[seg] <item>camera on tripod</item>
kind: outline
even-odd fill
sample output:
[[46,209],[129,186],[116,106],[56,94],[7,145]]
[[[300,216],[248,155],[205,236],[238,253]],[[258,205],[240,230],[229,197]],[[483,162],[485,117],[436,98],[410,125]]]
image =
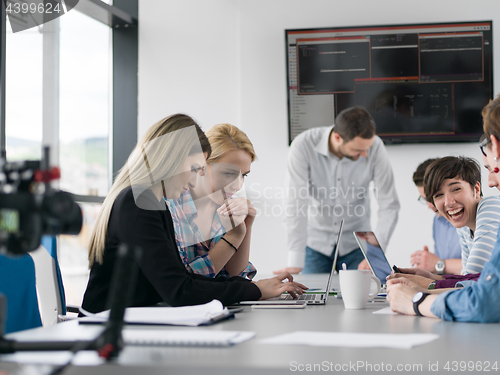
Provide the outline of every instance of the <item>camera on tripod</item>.
[[50,182],[60,178],[59,168],[49,166],[49,148],[45,146],[43,160],[37,161],[7,162],[4,150],[0,158],[0,252],[10,254],[23,254],[37,249],[40,244],[42,235],[78,234],[82,226],[82,214],[81,210],[70,193],[54,189],[50,186]]

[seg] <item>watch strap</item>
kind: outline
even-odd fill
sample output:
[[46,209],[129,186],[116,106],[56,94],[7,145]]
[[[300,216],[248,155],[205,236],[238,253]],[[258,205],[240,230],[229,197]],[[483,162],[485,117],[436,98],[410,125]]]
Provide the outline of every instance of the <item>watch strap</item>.
[[415,312],[417,316],[424,316],[420,313],[419,308],[419,306],[425,299],[428,295],[431,295],[428,293],[422,293],[422,295],[419,299],[418,301],[414,301],[413,303],[413,307],[414,311]]

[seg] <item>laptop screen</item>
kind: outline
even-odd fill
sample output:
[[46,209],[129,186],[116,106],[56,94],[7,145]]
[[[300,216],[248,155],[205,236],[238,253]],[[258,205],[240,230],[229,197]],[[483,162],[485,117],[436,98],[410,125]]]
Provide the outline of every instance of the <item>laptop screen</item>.
[[354,232],[354,235],[371,268],[373,273],[379,278],[382,284],[386,284],[386,278],[392,271],[391,267],[374,233],[370,231],[368,232]]

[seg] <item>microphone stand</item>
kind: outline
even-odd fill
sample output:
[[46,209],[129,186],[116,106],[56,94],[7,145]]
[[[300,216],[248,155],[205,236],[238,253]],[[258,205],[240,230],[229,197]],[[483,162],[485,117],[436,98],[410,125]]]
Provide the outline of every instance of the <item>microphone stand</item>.
[[[111,311],[104,330],[96,339],[90,340],[62,341],[32,341],[34,342],[12,340],[4,338],[4,332],[6,309],[6,298],[0,294],[0,354],[12,353],[22,351],[70,351],[75,354],[81,350],[97,350],[99,355],[109,361],[118,356],[123,347],[123,341],[121,332],[123,327],[123,319],[126,307],[129,306],[134,291],[138,270],[137,263],[140,259],[141,255],[141,250],[137,247],[131,248],[125,245],[119,245],[117,260],[113,274],[110,290],[108,296],[108,305]],[[65,364],[57,367],[51,374],[58,374],[71,363],[71,359]]]

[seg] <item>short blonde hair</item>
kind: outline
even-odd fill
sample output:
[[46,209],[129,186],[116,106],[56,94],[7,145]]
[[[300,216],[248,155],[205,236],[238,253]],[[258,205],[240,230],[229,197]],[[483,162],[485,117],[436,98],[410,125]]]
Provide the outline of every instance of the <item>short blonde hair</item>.
[[215,163],[228,152],[234,150],[242,150],[248,153],[251,157],[252,163],[257,159],[253,145],[245,133],[234,125],[224,123],[222,124],[217,124],[206,131],[206,135],[211,145],[212,152],[210,156],[207,160],[208,163]]

